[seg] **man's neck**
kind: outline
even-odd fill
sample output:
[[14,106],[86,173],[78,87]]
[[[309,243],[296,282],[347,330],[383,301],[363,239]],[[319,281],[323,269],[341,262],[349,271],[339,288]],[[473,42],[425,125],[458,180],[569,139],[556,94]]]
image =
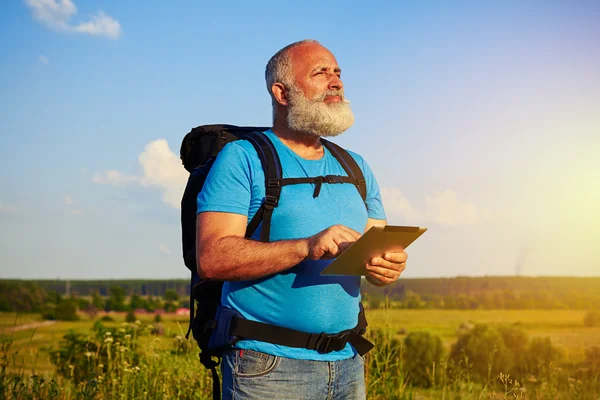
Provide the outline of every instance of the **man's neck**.
[[280,123],[278,120],[273,125],[272,130],[277,137],[288,147],[299,156],[306,159],[319,159],[323,156],[324,152],[320,137],[306,134],[301,132],[294,131],[288,128],[286,123]]

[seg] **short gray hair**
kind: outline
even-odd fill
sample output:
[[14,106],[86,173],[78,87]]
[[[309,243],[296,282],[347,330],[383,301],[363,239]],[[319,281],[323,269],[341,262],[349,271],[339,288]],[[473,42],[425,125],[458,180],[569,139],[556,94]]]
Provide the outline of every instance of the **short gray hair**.
[[288,86],[293,85],[292,78],[292,66],[288,52],[291,48],[307,43],[313,43],[320,44],[318,41],[310,39],[300,41],[294,42],[279,50],[276,54],[271,57],[266,66],[265,74],[265,78],[268,92],[272,95],[272,85],[278,82]]

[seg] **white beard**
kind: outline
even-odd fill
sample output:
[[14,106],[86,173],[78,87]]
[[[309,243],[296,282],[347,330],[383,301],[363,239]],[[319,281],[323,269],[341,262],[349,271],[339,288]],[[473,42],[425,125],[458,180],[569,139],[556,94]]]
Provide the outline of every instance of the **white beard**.
[[[303,92],[296,86],[289,87],[289,102],[287,120],[288,128],[294,131],[313,136],[326,137],[333,137],[342,133],[352,126],[354,122],[354,116],[348,101],[345,98],[342,90],[330,90],[311,99],[306,98]],[[326,103],[324,101],[326,96],[341,96],[342,102]]]

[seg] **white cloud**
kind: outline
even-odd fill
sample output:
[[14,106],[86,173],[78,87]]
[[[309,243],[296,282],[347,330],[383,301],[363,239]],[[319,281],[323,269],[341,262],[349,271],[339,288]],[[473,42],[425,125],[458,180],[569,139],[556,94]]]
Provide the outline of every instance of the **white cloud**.
[[115,186],[119,186],[124,187],[130,184],[139,182],[140,178],[136,176],[122,174],[122,173],[116,170],[110,170],[102,173],[98,173],[94,174],[92,178],[93,182],[100,184],[109,184]]
[[161,253],[170,254],[171,254],[171,249],[170,251],[169,247],[162,243],[159,246],[159,250]]
[[49,64],[49,60],[46,56],[40,55],[39,58],[38,57],[40,63],[44,65],[48,65]]
[[73,205],[74,203],[73,199],[69,196],[65,196],[64,203],[66,205]]
[[425,206],[423,210],[419,210],[412,206],[399,189],[395,188],[382,188],[381,191],[382,200],[387,214],[389,215],[388,219],[395,218],[399,218],[412,223],[422,224],[431,222],[443,225],[456,225],[473,224],[488,220],[491,216],[490,210],[486,209],[479,209],[473,204],[461,201],[458,197],[455,192],[451,190],[439,191],[433,196],[425,196]]
[[4,204],[4,203],[0,201],[0,213],[4,213],[6,214],[10,213],[14,213],[18,210],[17,209],[15,205],[8,204]]
[[169,149],[167,140],[159,139],[148,144],[138,158],[143,170],[144,174],[140,181],[142,186],[153,186],[159,188],[162,192],[162,200],[167,204],[175,208],[180,208],[180,204],[183,193],[189,174],[183,167],[179,156]]
[[50,29],[61,32],[72,32],[107,37],[112,39],[116,39],[122,35],[122,31],[120,23],[102,11],[92,16],[90,21],[74,24],[70,23],[71,18],[77,13],[77,8],[71,0],[25,0],[26,5],[31,9],[33,18],[40,22]]
[[461,202],[454,191],[450,190],[446,190],[441,192],[438,191],[434,197],[426,196],[427,212],[428,219],[435,221],[441,224],[450,225],[454,225],[471,224],[476,223],[482,220],[482,214],[473,204]]
[[387,214],[396,214],[410,221],[417,221],[422,219],[421,213],[412,207],[409,201],[404,197],[399,189],[393,188],[382,188],[380,190],[383,203]]
[[143,172],[142,176],[127,175],[116,170],[112,170],[94,174],[92,179],[95,183],[102,184],[125,187],[131,184],[138,184],[143,187],[156,188],[161,191],[163,202],[172,207],[176,208],[180,208],[181,200],[189,174],[182,165],[179,156],[170,149],[167,141],[163,139],[158,139],[147,144],[142,153],[138,156],[138,160],[141,166]]
[[73,209],[69,211],[69,214],[74,215],[80,215],[84,212],[80,209]]

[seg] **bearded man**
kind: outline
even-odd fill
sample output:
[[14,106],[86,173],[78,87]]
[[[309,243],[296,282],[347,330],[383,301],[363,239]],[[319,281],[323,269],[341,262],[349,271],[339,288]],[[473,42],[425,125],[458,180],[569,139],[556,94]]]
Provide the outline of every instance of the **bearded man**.
[[[265,175],[255,147],[243,139],[226,145],[219,154],[198,197],[197,236],[198,273],[204,279],[224,280],[221,307],[237,311],[246,319],[304,332],[333,334],[349,330],[356,326],[360,305],[360,277],[319,275],[329,262],[375,224],[386,225],[386,219],[377,182],[367,163],[357,153],[349,152],[360,167],[366,181],[367,195],[364,201],[353,184],[323,185],[318,196],[314,197],[314,184],[283,186],[280,200],[271,219],[271,241],[263,242],[244,238],[248,222],[258,210],[265,198]],[[284,177],[309,177],[346,174],[341,165],[322,143],[321,138],[339,135],[352,126],[354,117],[344,93],[340,67],[332,53],[316,41],[306,40],[285,47],[273,56],[266,66],[266,82],[273,104],[273,126],[264,133],[273,144],[281,162]],[[365,399],[364,360],[349,341],[341,350],[325,352],[252,340],[241,340],[224,353],[221,366],[224,399]],[[407,255],[403,252],[372,259],[367,266],[367,281],[381,287],[395,281],[404,269]]]

